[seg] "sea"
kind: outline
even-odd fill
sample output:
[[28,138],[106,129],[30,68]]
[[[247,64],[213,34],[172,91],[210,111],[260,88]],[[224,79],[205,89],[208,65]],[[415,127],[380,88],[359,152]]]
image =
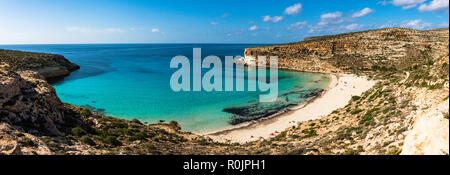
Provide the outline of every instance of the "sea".
[[[324,74],[278,70],[278,99],[273,102],[260,102],[260,95],[268,93],[264,91],[249,91],[247,85],[244,91],[204,91],[174,91],[170,86],[170,77],[179,69],[170,67],[170,62],[174,56],[186,56],[192,64],[193,48],[201,48],[202,58],[211,55],[217,56],[223,60],[227,56],[243,56],[245,48],[260,46],[260,44],[29,44],[27,45],[0,45],[0,49],[9,49],[25,51],[61,54],[74,63],[78,64],[81,68],[63,79],[52,83],[59,97],[63,102],[86,107],[109,116],[127,119],[138,119],[143,122],[150,123],[177,121],[184,131],[201,132],[224,129],[238,123],[266,117],[290,107],[300,104],[318,95],[329,84],[329,76]],[[246,69],[244,77],[233,76],[225,78],[225,72],[235,70],[231,68],[226,68],[223,63],[223,79],[238,79],[243,78],[246,85],[251,81],[259,81],[256,77],[249,76],[250,70]],[[202,69],[203,76],[210,69]]]

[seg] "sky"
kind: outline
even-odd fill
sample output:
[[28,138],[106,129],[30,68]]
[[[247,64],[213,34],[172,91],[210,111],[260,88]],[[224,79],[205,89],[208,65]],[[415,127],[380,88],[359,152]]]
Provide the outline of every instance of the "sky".
[[46,44],[111,43],[282,43],[299,41],[306,37],[334,34],[390,27],[404,27],[422,30],[449,27],[449,0],[269,0],[229,0],[225,1],[201,0],[74,0],[0,0],[0,44]]

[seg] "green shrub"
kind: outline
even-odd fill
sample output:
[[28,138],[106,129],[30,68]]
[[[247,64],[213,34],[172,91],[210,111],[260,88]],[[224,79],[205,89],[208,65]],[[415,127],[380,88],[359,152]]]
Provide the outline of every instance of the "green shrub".
[[396,99],[393,97],[392,97],[387,100],[391,103],[396,103]]
[[169,124],[171,127],[177,131],[181,130],[181,127],[178,122],[174,121],[170,121]]
[[431,85],[428,87],[430,90],[439,89],[443,87],[444,83],[436,83],[438,84]]
[[149,136],[144,132],[136,132],[135,134],[130,137],[129,138],[130,141],[140,140],[144,140]]
[[87,117],[91,115],[92,114],[90,110],[86,109],[82,109],[80,112],[80,116],[81,115],[85,117]]
[[138,119],[135,118],[131,120],[133,123],[141,124],[142,125],[141,121]]
[[80,137],[86,135],[87,133],[85,130],[80,127],[74,127],[76,128],[72,128],[71,133],[73,136],[77,136]]
[[376,107],[374,108],[372,108],[365,113],[369,115],[372,114],[374,112],[381,110],[380,109]]
[[362,97],[358,96],[352,96],[352,100],[355,101],[360,99]]
[[283,131],[281,132],[276,136],[272,138],[272,141],[279,141],[285,138],[287,133],[286,131]]
[[350,112],[353,116],[354,115],[357,114],[363,111],[362,109],[356,109]]
[[303,133],[305,138],[312,137],[317,135],[316,130],[314,128],[310,128],[308,129],[302,130],[302,134]]
[[205,139],[201,139],[197,141],[199,145],[206,146],[204,145],[208,145],[211,143],[209,142]]
[[114,146],[118,146],[122,145],[122,143],[116,139],[118,138],[114,136],[106,136],[103,140],[104,143]]
[[35,143],[29,138],[25,136],[21,136],[20,139],[20,141],[23,145],[28,146],[35,146]]
[[124,122],[126,121],[118,120],[114,120],[110,125],[111,128],[126,128],[128,127],[128,123]]
[[374,117],[372,115],[368,114],[367,114],[363,116],[360,121],[359,124],[370,125],[372,125],[374,122]]
[[96,144],[95,143],[89,136],[85,135],[81,137],[80,140],[81,142],[92,146]]
[[401,153],[402,149],[401,148],[393,147],[395,148],[390,148],[386,153],[386,155],[399,155]]

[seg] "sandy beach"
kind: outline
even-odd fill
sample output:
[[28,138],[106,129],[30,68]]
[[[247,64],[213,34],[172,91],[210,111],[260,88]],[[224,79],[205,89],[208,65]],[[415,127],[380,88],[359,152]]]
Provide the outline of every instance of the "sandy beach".
[[372,87],[377,82],[368,80],[364,77],[357,77],[356,75],[342,74],[330,74],[331,78],[328,88],[320,95],[295,107],[282,111],[275,115],[270,117],[245,123],[233,126],[225,129],[200,133],[198,134],[206,135],[219,142],[244,142],[253,141],[262,138],[266,139],[275,136],[280,132],[294,125],[299,122],[317,119],[326,116],[335,110],[347,105],[352,96],[358,96]]

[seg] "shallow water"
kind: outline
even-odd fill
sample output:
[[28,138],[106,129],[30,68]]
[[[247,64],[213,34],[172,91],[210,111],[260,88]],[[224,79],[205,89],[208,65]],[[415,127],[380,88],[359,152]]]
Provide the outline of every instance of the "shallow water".
[[[136,118],[146,122],[153,123],[163,120],[167,121],[176,120],[182,125],[183,130],[192,131],[203,131],[219,129],[229,126],[233,115],[246,119],[258,118],[287,107],[298,104],[310,98],[319,90],[325,88],[329,80],[325,74],[297,72],[279,71],[278,92],[278,100],[271,103],[259,103],[259,95],[264,92],[237,91],[225,92],[173,92],[170,87],[170,76],[178,69],[170,69],[169,64],[172,57],[182,55],[192,58],[192,48],[202,48],[202,58],[209,55],[215,55],[220,57],[242,55],[245,47],[253,47],[259,45],[251,44],[88,44],[86,45],[0,45],[0,48],[27,51],[42,52],[62,54],[71,61],[81,66],[81,69],[73,73],[62,81],[53,84],[60,99],[64,102],[82,106],[88,106],[108,115],[128,119]],[[249,78],[246,73],[246,77],[223,77],[227,78],[245,78],[245,85],[250,81],[256,81],[254,77]],[[203,68],[202,73],[209,71]],[[223,71],[230,71],[230,69],[223,69]]]

